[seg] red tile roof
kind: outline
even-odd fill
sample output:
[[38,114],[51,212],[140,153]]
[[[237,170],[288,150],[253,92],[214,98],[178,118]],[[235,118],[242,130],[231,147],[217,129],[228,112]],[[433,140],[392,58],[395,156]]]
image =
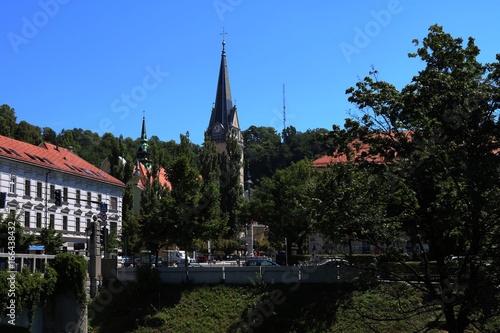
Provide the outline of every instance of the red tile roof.
[[[140,183],[139,185],[143,191],[146,187],[147,179],[147,171],[145,167],[142,163],[139,163],[140,171]],[[164,168],[161,168],[158,177],[159,177],[159,181],[162,186],[163,186],[167,185],[170,190],[172,189],[171,183],[167,180],[167,176],[166,172]],[[152,179],[149,180],[152,181]]]
[[[352,150],[353,154],[351,161],[355,161],[363,156],[364,160],[379,164],[384,163],[383,158],[379,155],[373,155],[369,154],[369,148],[368,144],[364,144],[359,140],[355,140],[348,144],[348,147]],[[347,163],[348,161],[347,155],[343,152],[336,150],[332,156],[328,155],[325,155],[313,161],[313,167],[320,168],[325,168],[330,165],[338,163]]]
[[37,146],[13,139],[0,135],[0,158],[4,158],[21,162],[41,167],[75,175],[77,176],[124,187],[124,183],[86,161],[67,149],[45,142]]

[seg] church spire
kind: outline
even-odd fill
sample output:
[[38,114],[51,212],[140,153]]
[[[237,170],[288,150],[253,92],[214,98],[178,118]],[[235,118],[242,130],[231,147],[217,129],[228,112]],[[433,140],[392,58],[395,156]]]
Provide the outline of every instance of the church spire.
[[[215,134],[222,134],[223,138],[232,124],[229,123],[231,114],[233,111],[231,92],[229,81],[225,49],[225,41],[223,37],[222,46],[223,46],[222,51],[221,59],[218,82],[217,86],[215,103],[210,121],[209,128],[210,129],[215,126]],[[222,35],[228,34],[223,31]]]
[[136,161],[141,162],[145,167],[150,168],[150,162],[148,158],[149,154],[148,149],[148,144],[146,132],[145,117],[144,113],[143,116],[142,129],[140,141],[136,153]]

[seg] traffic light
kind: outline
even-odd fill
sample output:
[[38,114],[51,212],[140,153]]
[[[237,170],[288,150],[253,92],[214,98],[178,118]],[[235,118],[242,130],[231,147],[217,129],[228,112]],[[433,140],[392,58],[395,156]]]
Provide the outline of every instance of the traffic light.
[[54,191],[55,201],[55,205],[57,206],[61,206],[62,204],[61,195],[61,191],[62,190],[58,189]]
[[6,202],[6,192],[0,192],[0,208],[5,208]]
[[100,244],[102,245],[104,252],[106,252],[107,246],[108,234],[108,230],[106,227],[102,227],[100,231]]

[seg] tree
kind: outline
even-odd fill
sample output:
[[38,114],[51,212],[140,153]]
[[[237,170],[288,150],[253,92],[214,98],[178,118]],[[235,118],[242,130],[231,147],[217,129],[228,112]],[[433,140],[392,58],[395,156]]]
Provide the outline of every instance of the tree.
[[390,190],[383,177],[361,165],[351,162],[347,163],[337,163],[318,175],[314,183],[313,196],[314,228],[337,244],[347,241],[349,257],[353,255],[352,240],[364,241],[378,247],[383,247],[394,244],[398,239],[399,221],[390,218],[387,213],[388,199],[386,193]]
[[6,136],[12,138],[14,134],[16,127],[17,127],[16,122],[17,117],[15,116],[15,112],[14,108],[10,108],[8,104],[3,104],[0,108],[0,135]]
[[61,247],[65,243],[61,233],[57,232],[54,228],[43,228],[40,233],[40,244],[45,246],[45,253],[51,255],[56,254]]
[[304,160],[293,164],[285,169],[276,171],[272,178],[264,178],[254,192],[251,200],[247,202],[242,210],[242,217],[246,222],[257,221],[261,224],[269,226],[269,239],[277,248],[287,237],[289,244],[296,244],[301,251],[311,229],[312,222],[311,215],[311,204],[313,172],[310,161]]
[[[461,37],[454,39],[439,26],[432,26],[413,57],[418,57],[427,65],[400,92],[391,84],[378,80],[379,73],[374,70],[353,88],[348,89],[349,101],[357,105],[362,115],[358,133],[361,140],[370,147],[369,155],[386,158],[388,169],[383,174],[393,189],[408,189],[409,197],[392,208],[398,211],[403,231],[421,245],[425,242],[429,244],[429,254],[422,249],[418,254],[422,269],[416,270],[405,264],[404,256],[397,257],[414,279],[423,282],[417,286],[424,291],[423,308],[441,311],[445,321],[444,329],[453,332],[462,332],[472,326],[480,329],[493,316],[499,315],[499,259],[498,241],[500,234],[499,214],[500,200],[500,186],[499,148],[500,125],[498,120],[500,68],[500,55],[495,63],[483,65],[477,61],[479,50],[471,37],[464,48]],[[431,260],[437,263],[438,284],[433,283]]]
[[[30,245],[34,243],[35,239],[34,235],[26,232],[20,222],[22,212],[16,212],[18,211],[7,214],[4,218],[4,214],[0,213],[0,247],[5,249],[8,253],[12,248],[15,253],[27,253]],[[12,238],[14,243],[14,249],[12,246]],[[14,225],[14,230],[12,229],[12,225]]]
[[227,233],[228,229],[227,225],[228,215],[221,212],[221,193],[219,181],[221,172],[220,169],[217,150],[215,143],[206,135],[200,156],[200,162],[201,170],[200,175],[202,180],[200,201],[198,204],[199,216],[199,220],[204,229],[202,238],[205,240],[214,240]]
[[238,222],[237,217],[237,213],[241,206],[243,201],[243,185],[240,181],[240,174],[242,159],[242,152],[237,141],[233,136],[229,136],[226,145],[226,151],[221,153],[219,156],[220,171],[221,169],[220,180],[221,202],[221,211],[228,216],[228,220],[229,234],[225,235],[229,237],[235,234],[241,226]]
[[188,136],[181,136],[181,142],[177,154],[170,163],[167,168],[167,176],[172,188],[170,195],[162,200],[162,214],[165,218],[168,227],[170,238],[176,244],[180,247],[186,250],[192,250],[195,239],[200,238],[203,234],[203,227],[199,220],[200,215],[199,206],[201,198],[201,190],[202,182],[199,172],[194,166],[195,162],[193,160],[195,156],[192,150],[192,146]]
[[14,139],[26,142],[35,145],[41,144],[41,128],[37,126],[34,126],[23,120],[17,126],[15,130],[13,135]]

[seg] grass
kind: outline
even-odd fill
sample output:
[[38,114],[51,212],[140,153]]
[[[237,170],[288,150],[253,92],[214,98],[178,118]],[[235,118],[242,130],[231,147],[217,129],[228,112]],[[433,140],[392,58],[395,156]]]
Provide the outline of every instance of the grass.
[[416,290],[403,283],[381,285],[370,288],[364,288],[352,283],[340,284],[267,285],[259,283],[250,286],[206,285],[163,285],[159,288],[143,288],[131,284],[123,291],[114,295],[111,301],[93,316],[91,332],[97,333],[132,332],[142,333],[151,332],[253,332],[257,333],[270,332],[276,333],[371,332],[443,332],[437,328],[428,329],[428,323],[435,322],[437,327],[443,323],[438,320],[439,308],[422,306],[420,296]]

